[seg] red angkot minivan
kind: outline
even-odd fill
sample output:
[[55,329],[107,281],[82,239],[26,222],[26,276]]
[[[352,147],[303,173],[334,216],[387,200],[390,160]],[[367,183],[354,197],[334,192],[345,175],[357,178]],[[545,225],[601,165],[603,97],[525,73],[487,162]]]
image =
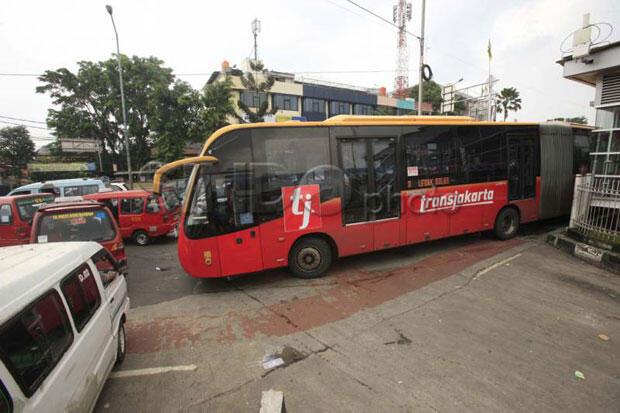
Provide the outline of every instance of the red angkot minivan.
[[127,260],[120,230],[109,209],[103,203],[81,200],[83,201],[65,201],[48,204],[40,208],[35,215],[30,236],[30,243],[64,242],[69,241],[97,241],[108,250],[125,271]]
[[105,204],[110,209],[117,220],[123,238],[131,238],[140,246],[148,245],[154,238],[161,237],[177,230],[180,212],[180,203],[173,189],[163,190],[161,196],[150,191],[140,190],[100,192],[84,196],[84,199],[91,199]]
[[35,214],[40,207],[54,200],[55,194],[28,194],[22,195],[0,197],[0,247],[15,245],[25,244],[29,243],[32,221]]

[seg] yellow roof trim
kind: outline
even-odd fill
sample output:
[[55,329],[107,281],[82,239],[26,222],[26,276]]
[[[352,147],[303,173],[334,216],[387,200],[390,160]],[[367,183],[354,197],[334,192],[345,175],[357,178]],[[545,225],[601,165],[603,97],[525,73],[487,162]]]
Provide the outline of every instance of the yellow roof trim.
[[462,122],[473,122],[476,120],[472,117],[464,116],[442,116],[428,115],[418,116],[414,115],[392,116],[377,116],[355,115],[337,115],[327,119],[322,123],[335,124],[351,122],[365,122],[384,124],[382,123],[419,122],[453,122],[457,121]]

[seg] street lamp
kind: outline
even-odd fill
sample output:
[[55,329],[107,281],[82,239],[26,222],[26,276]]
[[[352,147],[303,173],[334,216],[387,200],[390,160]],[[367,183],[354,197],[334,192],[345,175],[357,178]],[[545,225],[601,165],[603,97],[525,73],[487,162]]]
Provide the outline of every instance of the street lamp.
[[129,181],[128,180],[129,189],[133,189],[133,180],[131,163],[130,150],[126,114],[124,93],[123,82],[122,69],[118,35],[113,17],[113,11],[112,6],[106,5],[105,7],[107,11],[111,18],[112,23],[116,39],[118,68],[120,83],[120,89],[122,109],[123,123],[123,128],[127,158],[127,166]]

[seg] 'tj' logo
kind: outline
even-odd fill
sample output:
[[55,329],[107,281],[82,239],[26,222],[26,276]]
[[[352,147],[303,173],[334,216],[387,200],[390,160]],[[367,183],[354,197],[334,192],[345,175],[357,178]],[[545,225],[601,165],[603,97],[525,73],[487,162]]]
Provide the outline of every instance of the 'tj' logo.
[[293,231],[321,227],[322,223],[320,213],[319,185],[306,185],[297,187],[288,187],[282,188],[282,197],[284,205],[284,221],[285,231]]

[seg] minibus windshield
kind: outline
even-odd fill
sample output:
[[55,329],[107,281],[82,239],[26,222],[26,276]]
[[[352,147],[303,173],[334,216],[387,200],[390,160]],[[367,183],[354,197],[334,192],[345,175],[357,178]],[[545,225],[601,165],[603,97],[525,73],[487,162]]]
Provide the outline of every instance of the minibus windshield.
[[104,209],[92,208],[85,210],[81,210],[61,211],[45,214],[39,222],[36,234],[35,241],[39,243],[48,242],[75,241],[96,241],[100,242],[113,240],[116,236],[116,231],[109,215]]

